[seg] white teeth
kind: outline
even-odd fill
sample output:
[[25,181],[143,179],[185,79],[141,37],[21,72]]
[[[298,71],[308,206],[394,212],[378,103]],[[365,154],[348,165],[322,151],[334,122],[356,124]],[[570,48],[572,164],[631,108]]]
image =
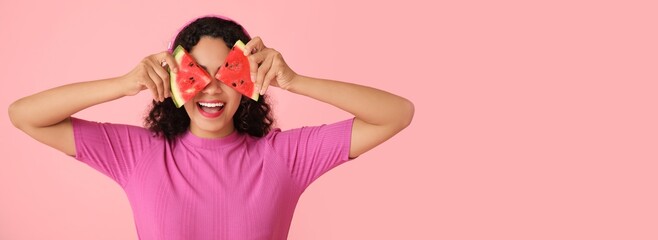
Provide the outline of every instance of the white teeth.
[[207,103],[199,102],[199,106],[200,105],[204,107],[220,107],[224,105],[223,103]]

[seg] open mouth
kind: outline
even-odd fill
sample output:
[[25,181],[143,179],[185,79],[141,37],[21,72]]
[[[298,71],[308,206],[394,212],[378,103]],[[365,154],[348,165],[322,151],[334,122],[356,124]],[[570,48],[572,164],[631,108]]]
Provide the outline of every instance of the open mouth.
[[220,116],[223,111],[224,105],[224,103],[220,102],[197,102],[197,107],[202,115],[209,118],[214,118]]

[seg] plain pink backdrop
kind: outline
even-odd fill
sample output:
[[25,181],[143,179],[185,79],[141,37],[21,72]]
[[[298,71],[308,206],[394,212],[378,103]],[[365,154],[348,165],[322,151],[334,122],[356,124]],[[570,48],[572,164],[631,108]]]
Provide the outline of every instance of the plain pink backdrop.
[[[392,139],[354,161],[333,170],[314,183],[303,196],[297,208],[289,239],[658,239],[658,106],[658,20],[655,1],[400,1],[231,1],[0,1],[0,70],[3,74],[0,101],[2,109],[20,97],[67,83],[111,77],[126,73],[144,56],[164,50],[173,34],[190,19],[207,14],[224,14],[242,23],[253,36],[261,36],[267,45],[278,49],[298,73],[373,86],[404,96],[415,102],[416,113],[413,125]],[[81,163],[35,141],[14,128],[7,117],[0,117],[0,239],[136,239],[130,207],[121,189],[108,178]],[[347,114],[315,101],[272,89],[278,125],[284,129],[345,119]],[[92,120],[140,125],[150,94],[144,93],[97,106],[75,115]]]

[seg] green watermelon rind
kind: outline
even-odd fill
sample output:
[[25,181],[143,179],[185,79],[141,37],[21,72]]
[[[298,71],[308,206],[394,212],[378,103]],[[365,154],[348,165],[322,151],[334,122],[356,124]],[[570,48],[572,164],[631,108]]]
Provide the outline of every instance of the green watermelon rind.
[[[175,104],[176,107],[179,108],[184,105],[183,97],[182,97],[180,89],[176,81],[177,77],[176,73],[172,71],[170,71],[170,81],[171,95],[172,99]],[[182,59],[186,52],[183,47],[179,45],[180,46],[177,46],[173,52],[173,56],[175,60],[179,66],[182,61]]]
[[[235,44],[234,43],[234,47],[238,47],[237,48],[244,53],[246,45],[241,40],[237,40]],[[257,101],[258,101],[260,94],[259,96],[259,91],[258,91],[254,88],[253,92],[252,92],[251,96],[247,96],[250,97],[252,100]]]

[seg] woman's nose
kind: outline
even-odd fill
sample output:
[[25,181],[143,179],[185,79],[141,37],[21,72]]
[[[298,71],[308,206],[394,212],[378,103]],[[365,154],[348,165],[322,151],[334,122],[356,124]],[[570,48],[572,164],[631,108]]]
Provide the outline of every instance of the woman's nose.
[[218,80],[214,78],[210,78],[212,79],[210,83],[201,91],[205,93],[205,94],[209,94],[209,95],[217,93],[221,93],[222,91],[219,80]]

